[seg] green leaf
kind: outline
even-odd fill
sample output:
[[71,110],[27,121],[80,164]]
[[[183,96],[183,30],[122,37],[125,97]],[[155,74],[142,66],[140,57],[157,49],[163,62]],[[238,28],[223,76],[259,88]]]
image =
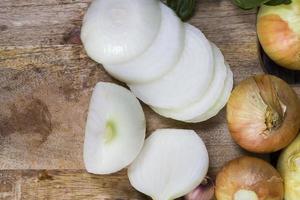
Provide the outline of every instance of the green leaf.
[[181,18],[182,21],[185,21],[189,19],[193,16],[195,8],[196,0],[167,0],[167,5],[175,11],[177,15]]
[[288,4],[292,3],[292,0],[271,0],[267,2],[266,1],[265,5],[274,6],[282,4]]
[[234,4],[238,6],[243,9],[252,9],[257,7],[264,3],[268,2],[268,0],[233,0]]
[[233,0],[234,4],[238,6],[243,9],[251,9],[256,8],[263,4],[267,5],[274,6],[282,4],[289,4],[293,1],[291,0]]

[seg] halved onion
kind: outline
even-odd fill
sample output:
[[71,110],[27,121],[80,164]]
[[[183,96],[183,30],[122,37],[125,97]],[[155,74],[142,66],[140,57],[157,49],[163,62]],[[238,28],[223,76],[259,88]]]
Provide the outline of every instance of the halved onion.
[[184,44],[184,28],[183,24],[173,11],[163,3],[160,3],[161,10],[162,14],[160,29],[155,39],[151,45],[144,53],[130,61],[123,63],[112,65],[104,65],[105,69],[113,76],[119,80],[128,83],[137,83],[148,82],[155,79],[159,78],[172,68],[178,61],[183,50]]
[[187,106],[175,109],[161,109],[152,107],[153,110],[163,116],[182,121],[187,121],[192,119],[205,113],[215,104],[219,97],[221,97],[223,88],[225,84],[227,72],[227,68],[224,61],[224,58],[221,51],[217,47],[215,44],[211,43],[215,62],[214,76],[210,86],[206,93],[200,97],[198,101]]
[[215,193],[217,200],[282,200],[284,191],[283,188],[283,181],[280,176],[276,169],[272,167],[269,163],[257,158],[244,156],[231,161],[224,166],[217,176]]
[[212,49],[209,42],[200,30],[188,24],[185,24],[185,46],[183,52],[179,61],[174,68],[161,78],[148,83],[140,84],[129,84],[130,88],[137,97],[147,104],[159,108],[166,108],[170,109],[185,106],[196,101],[199,96],[204,95],[208,88],[212,80],[214,72]]
[[289,85],[282,80],[274,76],[268,75],[256,75],[258,76],[251,77],[241,82],[233,91],[227,105],[227,119],[230,132],[234,140],[242,147],[252,152],[263,153],[273,152],[281,149],[287,146],[296,136],[300,127],[300,103],[297,95]]
[[107,174],[117,172],[131,163],[136,157],[142,148],[145,136],[145,117],[140,103],[130,91],[122,87],[115,84],[100,82],[96,86],[92,95],[88,114],[85,132],[84,151],[83,157],[85,166],[88,172],[96,174]]
[[156,200],[168,200],[177,198],[190,192],[198,186],[202,181],[204,179],[208,169],[208,154],[205,145],[199,136],[193,130],[167,129],[160,129],[151,134],[148,139],[146,139],[144,147],[138,157],[130,166],[128,170],[128,174],[130,182],[134,188]]
[[157,34],[160,26],[161,18],[161,13],[159,3],[157,0],[94,0],[91,4],[86,13],[83,22],[81,33],[81,39],[88,55],[94,60],[100,63],[107,64],[113,64],[125,62],[141,54],[150,46]]

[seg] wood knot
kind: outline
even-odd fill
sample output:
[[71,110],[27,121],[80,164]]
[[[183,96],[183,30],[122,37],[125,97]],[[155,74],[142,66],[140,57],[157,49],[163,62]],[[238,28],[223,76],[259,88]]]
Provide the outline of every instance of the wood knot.
[[49,175],[47,171],[48,170],[41,170],[43,171],[39,172],[38,177],[38,181],[51,180],[53,180],[53,176]]
[[0,31],[5,31],[9,28],[8,27],[7,25],[0,25]]
[[80,37],[80,35],[81,31],[79,27],[75,27],[77,28],[73,28],[70,32],[66,34],[63,38],[65,44],[82,44]]

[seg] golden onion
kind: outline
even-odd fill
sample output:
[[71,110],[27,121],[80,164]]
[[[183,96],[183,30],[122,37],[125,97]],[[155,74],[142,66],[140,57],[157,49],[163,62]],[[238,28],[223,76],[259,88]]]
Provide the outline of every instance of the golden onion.
[[258,75],[249,78],[241,82],[233,91],[227,105],[227,119],[230,132],[234,140],[242,147],[251,152],[266,153],[277,151],[287,146],[296,136],[300,127],[300,103],[296,94],[290,86],[282,80],[274,76],[268,75]]
[[231,161],[224,166],[217,176],[216,183],[216,196],[217,200],[282,200],[284,191],[283,188],[283,183],[282,179],[277,171],[268,163],[258,158],[250,157],[245,156]]

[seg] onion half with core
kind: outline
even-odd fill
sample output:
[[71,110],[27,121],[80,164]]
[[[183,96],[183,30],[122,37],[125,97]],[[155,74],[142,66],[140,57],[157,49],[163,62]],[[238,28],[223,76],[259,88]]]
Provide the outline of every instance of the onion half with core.
[[112,83],[99,82],[95,87],[91,98],[86,125],[83,156],[85,166],[88,172],[96,174],[108,174],[116,172],[129,165],[134,160],[141,150],[144,143],[145,133],[146,128],[145,121],[145,117],[140,103],[130,91],[122,87]]

